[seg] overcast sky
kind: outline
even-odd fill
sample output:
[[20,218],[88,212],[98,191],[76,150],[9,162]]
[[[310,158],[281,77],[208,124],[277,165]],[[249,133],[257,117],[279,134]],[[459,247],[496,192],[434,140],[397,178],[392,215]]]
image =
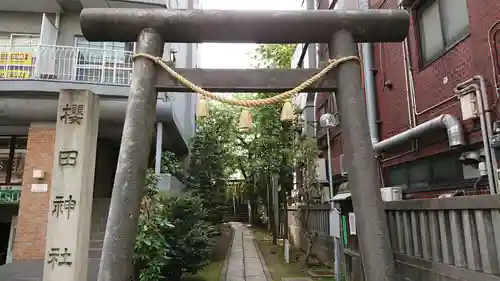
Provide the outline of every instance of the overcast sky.
[[[207,43],[200,46],[200,68],[248,68],[252,66],[251,56],[256,46],[255,44],[231,44]],[[295,10],[300,9],[302,0],[200,0],[203,9],[220,9],[243,10]]]

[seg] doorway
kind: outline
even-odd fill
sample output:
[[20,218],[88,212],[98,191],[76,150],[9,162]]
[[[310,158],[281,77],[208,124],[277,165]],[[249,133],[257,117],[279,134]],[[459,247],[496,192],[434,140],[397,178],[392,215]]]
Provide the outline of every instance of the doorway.
[[11,230],[11,222],[0,222],[0,265],[3,265],[7,263],[7,259],[9,254],[9,246]]

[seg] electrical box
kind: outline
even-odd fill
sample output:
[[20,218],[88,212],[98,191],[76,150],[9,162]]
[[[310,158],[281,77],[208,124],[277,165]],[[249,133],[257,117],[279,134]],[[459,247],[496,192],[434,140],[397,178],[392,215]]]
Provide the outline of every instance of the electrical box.
[[479,117],[479,114],[477,106],[476,97],[474,93],[470,93],[460,97],[461,108],[462,114],[462,119],[465,120],[474,119]]
[[381,193],[383,202],[384,201],[398,201],[403,199],[402,193],[403,189],[403,187],[397,186],[392,186],[394,187],[389,187],[381,188]]

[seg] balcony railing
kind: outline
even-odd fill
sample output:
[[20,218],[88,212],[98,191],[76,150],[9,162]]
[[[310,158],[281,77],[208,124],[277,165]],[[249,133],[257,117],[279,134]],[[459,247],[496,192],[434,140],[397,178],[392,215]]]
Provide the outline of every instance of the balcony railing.
[[0,80],[42,80],[115,85],[129,85],[132,73],[132,60],[133,52],[64,46],[44,45],[38,45],[36,46],[0,46]]

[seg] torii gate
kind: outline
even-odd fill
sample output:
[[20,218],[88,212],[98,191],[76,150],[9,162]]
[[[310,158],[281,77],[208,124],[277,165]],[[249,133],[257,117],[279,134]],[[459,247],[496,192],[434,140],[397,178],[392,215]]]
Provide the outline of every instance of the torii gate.
[[[139,9],[100,9],[84,9],[81,14],[81,25],[84,37],[90,41],[111,41],[126,42],[137,41],[137,52],[155,57],[162,57],[164,43],[194,43],[215,42],[238,43],[328,43],[330,58],[340,58],[357,55],[356,42],[401,42],[407,35],[409,27],[409,14],[400,10],[317,10],[295,11],[249,11],[203,10]],[[132,257],[143,185],[155,120],[156,92],[191,92],[169,74],[157,68],[154,61],[145,57],[138,57],[134,63],[129,98],[104,243],[98,281],[128,281],[132,273]],[[361,254],[367,279],[371,281],[386,281],[395,279],[394,264],[380,191],[377,167],[369,133],[360,68],[358,62],[351,60],[339,65],[321,80],[306,88],[303,92],[336,92],[344,142],[343,150],[348,163],[349,175],[353,204],[357,217]],[[277,92],[289,90],[320,71],[315,69],[266,69],[234,70],[175,69],[178,73],[205,89],[217,92]]]

